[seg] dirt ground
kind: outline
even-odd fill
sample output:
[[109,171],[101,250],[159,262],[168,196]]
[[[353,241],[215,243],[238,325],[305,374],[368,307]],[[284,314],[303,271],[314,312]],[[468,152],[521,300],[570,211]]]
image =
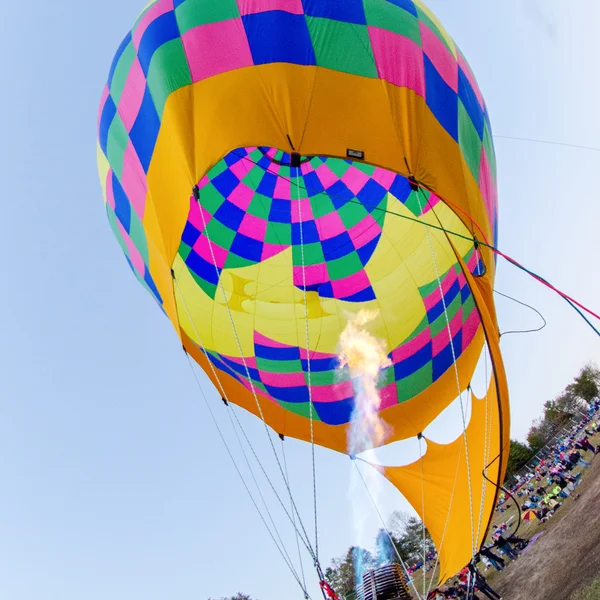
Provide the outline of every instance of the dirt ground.
[[597,576],[600,571],[600,454],[592,460],[592,466],[583,474],[582,483],[575,489],[581,496],[576,500],[569,499],[546,525],[541,536],[523,552],[521,556],[496,576],[489,578],[490,584],[503,596],[504,600],[570,600],[576,591],[587,584]]

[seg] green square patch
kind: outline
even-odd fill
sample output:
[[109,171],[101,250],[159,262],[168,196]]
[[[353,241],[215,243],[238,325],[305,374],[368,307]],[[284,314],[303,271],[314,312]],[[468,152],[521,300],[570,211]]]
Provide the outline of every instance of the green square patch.
[[215,244],[226,250],[229,250],[237,232],[229,228],[224,225],[215,218],[214,218],[209,221],[205,230],[210,242]]
[[118,225],[119,222],[114,211],[109,205],[106,205],[108,218],[110,226],[118,242],[121,249],[126,256],[129,256],[129,252],[126,244],[120,229]]
[[358,202],[350,202],[342,206],[338,209],[338,213],[346,229],[349,229],[361,222],[367,217],[368,213],[367,211],[361,203],[357,201]]
[[240,17],[240,13],[237,4],[236,0],[216,0],[212,1],[200,0],[186,0],[175,9],[175,13],[180,32],[182,35],[194,27],[201,25],[220,22]]
[[419,21],[414,15],[390,2],[386,2],[379,0],[364,0],[365,13],[367,21],[367,25],[396,33],[414,41],[418,46],[422,46]]
[[214,299],[216,295],[217,285],[211,283],[201,278],[188,268],[190,274],[200,289],[204,291],[209,298]]
[[129,234],[135,246],[140,253],[145,263],[148,264],[149,260],[147,241],[143,225],[136,212],[132,208],[130,215],[130,229]]
[[363,269],[363,266],[359,256],[355,251],[352,251],[342,258],[331,260],[327,262],[327,268],[331,280],[339,280],[357,273]]
[[108,130],[107,143],[107,149],[106,156],[115,174],[120,182],[122,177],[124,154],[129,141],[129,135],[119,115],[116,113]]
[[291,243],[291,228],[290,224],[274,222],[268,222],[265,238],[265,242],[272,244],[289,246]]
[[262,219],[268,221],[270,212],[271,204],[271,199],[267,197],[260,194],[255,194],[250,203],[247,209],[247,213]]
[[282,408],[300,416],[307,418],[311,418],[311,409],[312,411],[312,419],[315,421],[321,421],[321,420],[314,406],[309,402],[295,403],[278,400],[278,402]]
[[260,371],[271,373],[290,374],[294,374],[302,372],[302,364],[300,360],[274,360],[257,357],[257,366]]
[[432,383],[433,375],[432,361],[430,361],[414,373],[396,382],[398,402],[401,403],[412,399],[428,387]]
[[115,105],[118,105],[129,74],[136,55],[136,49],[131,41],[127,46],[119,59],[113,74],[110,86],[110,94],[114,101]]
[[[150,62],[147,79],[147,84],[158,114],[161,120],[165,103],[170,94],[184,86],[189,85],[192,81],[187,60],[181,39],[176,38],[160,46],[155,52]],[[169,77],[164,77],[167,72]]]
[[218,190],[214,187],[212,183],[209,183],[200,190],[200,199],[199,201],[201,205],[209,214],[214,215],[224,202],[225,200]]
[[481,159],[481,150],[483,144],[476,129],[460,98],[458,104],[459,128],[459,142],[463,156],[475,180],[479,182],[479,175]]
[[179,248],[178,253],[185,263],[187,259],[192,250],[192,248],[183,242],[181,242]]
[[305,265],[316,265],[325,263],[324,253],[320,242],[316,242],[303,245],[303,257],[302,254],[302,248],[298,245],[293,245],[293,261],[295,265],[300,265],[304,262]]
[[324,18],[310,17],[306,18],[316,57],[317,66],[351,74],[372,78],[377,78],[377,70],[371,47],[367,26],[353,24]]

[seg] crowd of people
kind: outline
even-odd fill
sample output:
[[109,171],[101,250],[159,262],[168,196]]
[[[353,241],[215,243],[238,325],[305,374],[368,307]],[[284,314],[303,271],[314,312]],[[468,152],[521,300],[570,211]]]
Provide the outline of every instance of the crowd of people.
[[[594,446],[589,438],[600,431],[600,424],[597,417],[600,407],[600,403],[595,403],[590,409],[589,413],[566,435],[554,443],[548,450],[545,457],[539,460],[534,469],[529,470],[527,474],[517,477],[517,481],[512,487],[511,494],[501,494],[497,509],[501,515],[511,506],[510,501],[518,498],[521,505],[522,515],[531,510],[536,518],[543,522],[550,518],[569,497],[575,500],[579,497],[575,490],[581,481],[582,471],[574,473],[576,466],[587,470],[593,457],[600,452],[600,446]],[[501,571],[518,558],[521,552],[529,542],[510,533],[508,523],[492,526],[491,542],[483,545],[473,561],[446,585],[432,591],[427,600],[459,599],[466,600],[479,600],[483,598],[494,600],[502,600],[500,594],[491,587],[484,574],[490,568]],[[483,569],[478,568],[479,563],[483,563]]]

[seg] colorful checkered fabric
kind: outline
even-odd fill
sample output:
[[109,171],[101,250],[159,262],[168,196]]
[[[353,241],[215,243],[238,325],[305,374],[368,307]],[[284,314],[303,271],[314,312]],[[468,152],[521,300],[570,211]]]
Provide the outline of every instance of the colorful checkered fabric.
[[[441,278],[420,289],[427,315],[405,342],[389,353],[391,366],[383,370],[378,381],[381,400],[381,410],[387,409],[415,397],[436,381],[450,368],[472,341],[480,326],[481,321],[465,277],[457,267],[453,267]],[[206,356],[219,371],[237,380],[250,391],[255,390],[291,412],[307,418],[310,414],[309,382],[308,378],[309,366],[308,356],[305,348],[283,344],[254,331],[254,356],[241,358],[204,350]],[[314,409],[313,418],[330,425],[342,425],[350,422],[354,405],[354,391],[347,372],[340,371],[338,355],[319,352],[310,352],[310,389]],[[466,259],[469,270],[475,273],[482,267],[475,250]],[[450,343],[448,328],[452,336]]]
[[121,227],[112,227],[138,277],[159,300],[144,253],[146,243],[143,230],[136,225],[143,218],[147,189],[146,178],[160,129],[165,103],[169,95],[180,88],[223,73],[247,67],[281,62],[325,68],[369,78],[377,78],[412,90],[426,100],[427,105],[447,132],[459,144],[468,167],[480,185],[495,233],[497,214],[495,187],[496,169],[489,116],[482,96],[467,61],[451,39],[440,29],[420,2],[409,0],[221,0],[157,0],[149,5],[120,45],[112,64],[100,108],[99,135],[100,148],[108,160],[113,175],[107,195],[111,220],[118,211]]

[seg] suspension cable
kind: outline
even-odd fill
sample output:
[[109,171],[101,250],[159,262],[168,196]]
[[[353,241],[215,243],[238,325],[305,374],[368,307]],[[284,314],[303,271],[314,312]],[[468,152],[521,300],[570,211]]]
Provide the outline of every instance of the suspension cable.
[[[583,310],[600,321],[600,315],[593,311],[559,289],[546,280],[501,251],[493,245],[486,241],[479,240],[472,236],[450,230],[432,223],[428,223],[418,218],[403,214],[378,206],[371,206],[372,210],[395,216],[402,219],[414,222],[426,227],[441,231],[456,238],[463,239],[487,248],[514,266],[523,271],[559,295],[571,306],[600,338],[600,330],[589,321],[582,312]],[[287,179],[276,172],[264,167],[249,157],[234,153],[241,159],[246,160],[259,167],[268,173]],[[314,195],[326,195],[333,199],[342,197],[329,194],[325,191],[317,190],[310,190],[303,186],[306,191]],[[449,206],[457,211],[466,214],[448,200],[441,198]],[[362,202],[355,200],[348,200],[349,203],[365,206]],[[479,226],[470,216],[466,215],[479,230]],[[422,185],[417,182],[419,189],[423,189]]]
[[[294,525],[296,541],[298,555],[300,566],[301,573],[303,582],[306,588],[306,584],[305,575],[303,561],[301,552],[299,536],[298,531],[295,524],[295,514],[292,506],[292,516],[294,520]],[[281,440],[281,444],[283,460],[286,478],[288,485],[289,489],[291,489],[291,485],[289,475],[286,456],[285,445],[283,438]],[[290,504],[292,499],[290,497]]]
[[419,460],[421,483],[422,516],[421,514],[422,532],[423,562],[423,598],[427,598],[427,579],[425,573],[426,573],[427,551],[426,537],[425,516],[425,483],[424,479],[423,464],[422,437],[421,433],[417,436],[419,452]]
[[261,511],[242,473],[212,410],[200,381],[194,368],[190,356],[186,353],[187,360],[210,416],[215,426],[223,444],[245,489],[249,496],[253,505],[258,513],[274,544],[302,590],[306,598],[310,598],[308,592],[298,577],[296,571],[286,557],[287,552],[282,551],[278,543]]
[[300,248],[301,254],[301,265],[303,296],[305,316],[305,335],[307,370],[307,383],[309,399],[309,410],[310,432],[312,464],[313,490],[313,498],[315,541],[315,551],[317,563],[319,558],[318,535],[318,518],[316,468],[315,453],[314,420],[313,416],[314,406],[312,396],[311,371],[310,340],[308,298],[306,283],[306,271],[304,245],[304,224],[302,216],[302,200],[300,196],[300,188],[299,177],[300,167],[294,167],[296,170],[295,184],[299,215]]
[[[237,422],[238,426],[251,450],[253,455],[272,490],[288,518],[294,527],[296,534],[299,534],[295,519],[288,512],[274,485],[264,467],[244,429],[235,412],[232,411],[233,416]],[[203,352],[207,358],[209,364],[223,396],[229,403],[229,399],[225,391],[219,376],[212,362],[208,356],[208,354],[197,329],[193,318],[190,312],[183,294],[181,291],[177,278],[174,278],[175,286],[183,304],[187,316],[190,322]],[[300,538],[312,557],[313,554],[308,537],[306,540],[301,535]],[[288,486],[288,490],[293,505],[293,498],[291,495],[291,491]]]
[[[445,318],[448,337],[451,350],[459,400],[461,409],[461,414],[463,426],[463,438],[465,446],[465,452],[470,508],[472,547],[473,557],[475,554],[475,531],[473,511],[473,497],[468,446],[468,441],[466,433],[466,415],[458,370],[457,359],[449,316],[441,278],[441,274],[437,262],[429,228],[425,230],[435,270]],[[421,188],[417,188],[416,196],[421,215],[423,212],[423,208],[420,197]],[[430,203],[429,199],[425,198],[432,212],[439,221],[436,213]]]
[[[219,286],[221,290],[226,307],[230,322],[246,374],[249,385],[256,404],[259,415],[264,425],[265,431],[283,479],[285,483],[285,477],[282,465],[276,450],[267,424],[264,415],[249,369],[239,337],[225,288],[216,261],[213,245],[207,230],[204,211],[200,210],[204,234],[208,243]],[[299,524],[303,531],[306,538],[308,549],[316,564],[318,561],[309,539],[298,509],[292,499],[293,505],[299,520]],[[195,186],[193,191],[196,201],[200,204],[199,188]]]
[[399,552],[395,542],[383,517],[374,497],[369,488],[356,462],[357,461],[368,463],[359,457],[354,457],[353,462],[367,493],[372,503],[383,526],[383,528],[389,539],[394,549],[396,555],[407,579],[407,580],[412,586],[419,600],[424,600],[417,589],[413,579],[409,574],[407,566]]

